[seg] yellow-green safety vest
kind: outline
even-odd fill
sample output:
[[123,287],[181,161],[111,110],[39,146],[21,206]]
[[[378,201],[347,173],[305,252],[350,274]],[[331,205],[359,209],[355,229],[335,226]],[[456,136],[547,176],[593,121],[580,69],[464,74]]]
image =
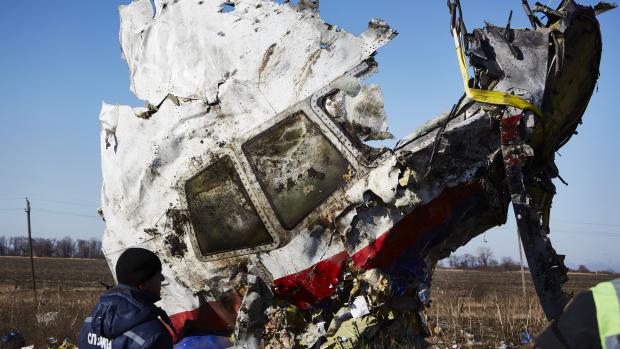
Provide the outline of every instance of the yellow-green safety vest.
[[597,285],[591,289],[596,309],[597,320],[602,349],[620,349],[620,279],[616,279],[608,282],[604,282]]

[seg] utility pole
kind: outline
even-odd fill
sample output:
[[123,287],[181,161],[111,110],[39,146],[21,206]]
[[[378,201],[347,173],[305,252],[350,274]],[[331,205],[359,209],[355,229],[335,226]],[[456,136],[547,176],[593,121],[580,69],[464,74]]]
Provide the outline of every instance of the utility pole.
[[28,236],[29,244],[30,256],[31,268],[32,278],[34,297],[35,304],[38,304],[37,297],[36,287],[35,274],[35,270],[33,256],[32,238],[31,233],[31,224],[30,215],[31,209],[29,200],[26,197],[26,206],[27,204],[25,211],[27,215]]
[[526,290],[525,281],[524,270],[523,255],[523,251],[522,244],[519,233],[517,230],[517,237],[519,246],[520,266],[521,270],[521,274],[522,288],[523,298],[526,299]]

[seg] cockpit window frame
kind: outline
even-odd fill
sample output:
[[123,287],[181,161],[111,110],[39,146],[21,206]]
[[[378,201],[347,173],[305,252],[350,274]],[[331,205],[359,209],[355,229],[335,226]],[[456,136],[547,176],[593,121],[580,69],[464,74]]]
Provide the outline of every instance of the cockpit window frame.
[[[365,161],[365,157],[360,150],[350,141],[349,137],[323,109],[319,104],[321,99],[333,92],[335,88],[332,82],[312,95],[281,112],[242,135],[234,139],[229,143],[215,152],[196,156],[206,165],[188,172],[180,177],[177,186],[181,208],[188,209],[188,204],[186,200],[185,182],[210,166],[224,156],[229,156],[240,179],[257,213],[273,240],[271,244],[261,246],[230,251],[204,256],[201,251],[191,224],[189,234],[196,257],[200,260],[209,262],[251,254],[270,251],[279,247],[301,231],[305,227],[310,226],[313,221],[320,217],[321,213],[338,201],[343,199],[345,194],[358,179],[366,176],[371,169],[378,166],[392,155],[392,151],[386,151],[369,163]],[[333,192],[302,219],[293,228],[287,228],[282,224],[274,207],[263,190],[256,174],[242,147],[245,143],[299,112],[303,112],[310,121],[317,126],[322,134],[338,151],[351,166],[351,178]],[[345,74],[357,77],[364,74],[370,67],[369,62],[364,62]]]
[[236,152],[229,148],[221,148],[206,166],[202,166],[199,171],[193,171],[184,176],[179,179],[178,187],[180,203],[183,208],[189,212],[189,205],[187,201],[187,196],[185,184],[190,180],[219,161],[226,157],[230,158],[233,164],[234,169],[241,181],[243,188],[246,192],[255,211],[272,239],[272,243],[253,247],[224,251],[207,255],[203,255],[197,239],[193,224],[188,224],[190,231],[188,232],[195,256],[200,260],[208,262],[250,254],[272,250],[280,245],[280,236],[271,224],[263,207],[257,205],[257,200],[252,190],[247,190],[251,187],[245,174],[238,170],[243,168],[240,164]]
[[261,201],[261,205],[269,208],[271,223],[274,227],[281,235],[283,241],[288,240],[292,236],[298,233],[302,227],[307,225],[318,217],[322,211],[331,206],[335,202],[343,197],[354,181],[349,180],[336,190],[323,202],[317,206],[299,222],[292,228],[288,229],[283,226],[278,218],[274,208],[262,188],[253,169],[249,159],[246,156],[241,146],[247,142],[285,120],[291,116],[301,112],[305,114],[309,121],[316,125],[329,142],[337,148],[340,153],[351,166],[352,178],[356,178],[366,172],[361,163],[355,158],[349,147],[340,142],[341,137],[345,137],[344,135],[334,134],[329,127],[326,126],[324,120],[314,113],[314,109],[310,106],[310,97],[309,97],[275,116],[271,119],[255,128],[242,139],[239,143],[239,159],[245,171],[252,178],[249,182],[255,192],[255,197]]
[[245,157],[248,161],[252,169],[252,172],[257,179],[262,191],[266,196],[269,202],[270,206],[273,210],[281,226],[285,229],[290,231],[294,229],[309,215],[331,197],[333,193],[337,191],[346,185],[346,180],[342,180],[335,189],[331,190],[323,200],[318,204],[311,207],[310,211],[301,218],[296,220],[294,224],[287,224],[286,219],[280,210],[277,209],[276,204],[271,196],[267,194],[267,186],[264,178],[259,177],[257,166],[250,159],[250,152],[249,148],[255,140],[265,133],[270,132],[286,123],[291,119],[300,116],[319,130],[325,141],[330,145],[337,150],[339,154],[348,166],[349,173],[354,177],[355,170],[347,158],[343,153],[325,134],[318,124],[309,117],[302,109],[298,111],[290,114],[280,121],[272,125],[267,129],[246,140],[241,146]]
[[[393,152],[387,148],[378,156],[371,161],[367,161],[363,151],[350,140],[355,135],[350,135],[328,115],[324,108],[323,103],[324,99],[333,93],[339,90],[335,83],[337,79],[321,89],[312,95],[310,102],[313,111],[325,124],[334,134],[338,135],[338,140],[348,148],[353,153],[355,158],[366,168],[375,168],[392,156]],[[373,68],[369,62],[365,61],[360,64],[346,73],[341,77],[348,76],[358,78]]]

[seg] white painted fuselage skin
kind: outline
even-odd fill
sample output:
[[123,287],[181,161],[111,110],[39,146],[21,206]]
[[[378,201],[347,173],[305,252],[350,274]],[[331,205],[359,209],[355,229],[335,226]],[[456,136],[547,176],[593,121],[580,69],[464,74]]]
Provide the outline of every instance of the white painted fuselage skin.
[[[342,135],[330,131],[336,124],[326,125],[320,120],[330,118],[313,113],[311,96],[371,58],[375,51],[397,35],[384,22],[373,20],[362,35],[354,36],[335,26],[329,26],[312,10],[298,11],[287,4],[282,5],[272,1],[253,0],[236,2],[232,12],[222,11],[225,1],[181,1],[177,3],[157,1],[155,14],[149,0],[137,0],[120,8],[121,20],[120,38],[123,55],[129,66],[132,92],[146,103],[159,108],[147,119],[139,118],[149,109],[103,104],[100,115],[103,184],[102,189],[102,210],[107,224],[103,242],[105,255],[112,270],[120,253],[130,246],[141,246],[155,251],[164,261],[164,274],[170,283],[162,290],[162,306],[170,315],[192,310],[199,306],[199,292],[209,302],[232,288],[229,278],[235,261],[253,265],[263,264],[273,280],[300,271],[326,258],[346,250],[342,243],[330,238],[331,232],[311,236],[307,223],[316,219],[324,209],[339,202],[361,202],[363,191],[370,188],[390,202],[394,195],[386,181],[397,183],[399,174],[392,169],[395,159],[391,157],[367,179],[360,181],[368,172],[355,157],[354,148]],[[244,141],[298,110],[303,110],[348,160],[355,174],[322,205],[294,229],[284,229],[272,210],[240,148]],[[190,225],[186,226],[187,233],[180,237],[187,249],[180,258],[172,253],[165,241],[170,234],[175,234],[168,212],[172,209],[184,211],[188,209],[184,193],[184,182],[223,156],[231,157],[254,205],[274,239],[268,249],[260,253],[244,251],[243,257],[218,256],[205,258],[196,247]],[[352,104],[361,89],[358,77],[347,77],[336,83],[335,87],[345,90]],[[374,123],[383,131],[388,131],[384,119]],[[381,96],[373,92],[373,97],[382,109]],[[332,218],[339,210],[330,210]]]

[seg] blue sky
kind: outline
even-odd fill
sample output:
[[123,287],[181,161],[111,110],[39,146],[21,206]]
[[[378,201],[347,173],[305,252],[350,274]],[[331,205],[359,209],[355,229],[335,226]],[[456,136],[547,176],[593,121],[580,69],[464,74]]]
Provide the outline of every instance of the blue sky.
[[[59,238],[67,235],[76,238],[101,237],[105,225],[96,216],[101,182],[98,115],[102,101],[118,104],[143,105],[130,92],[127,66],[121,57],[118,39],[118,6],[129,1],[87,1],[67,0],[55,1],[6,1],[0,14],[0,161],[0,235],[11,236],[25,234],[24,196],[33,198],[33,236]],[[556,182],[558,190],[552,213],[552,240],[559,253],[567,254],[568,265],[586,264],[595,268],[620,268],[617,250],[620,245],[620,190],[617,184],[620,120],[616,112],[620,95],[618,85],[620,54],[620,9],[599,16],[603,37],[603,51],[598,88],[591,101],[578,134],[560,152],[557,163],[569,186]],[[444,1],[376,1],[322,0],[321,13],[324,20],[359,35],[372,17],[384,19],[401,34],[378,53],[377,58],[380,65],[379,74],[371,80],[382,84],[390,129],[397,139],[403,137],[427,120],[450,107],[463,92],[448,26],[448,12]],[[486,1],[461,0],[468,29],[482,26],[485,21],[504,26],[510,10],[514,11],[512,27],[529,26],[519,0]],[[495,229],[476,239],[457,253],[474,252],[478,246],[488,244],[498,256],[518,257],[514,219],[505,226]],[[555,6],[560,1],[551,1],[549,6]]]

